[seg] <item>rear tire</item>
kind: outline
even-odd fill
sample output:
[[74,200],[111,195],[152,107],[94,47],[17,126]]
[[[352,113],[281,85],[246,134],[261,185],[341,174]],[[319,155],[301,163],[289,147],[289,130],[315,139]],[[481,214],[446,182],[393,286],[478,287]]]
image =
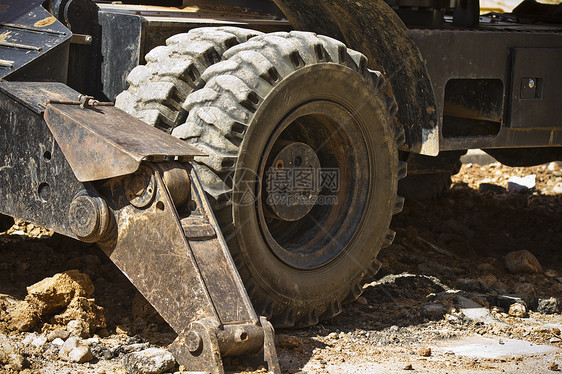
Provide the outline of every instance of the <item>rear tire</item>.
[[[202,76],[206,86],[188,96],[183,106],[189,113],[186,123],[173,130],[174,134],[210,155],[197,159],[194,165],[205,189],[210,196],[225,238],[257,313],[266,316],[276,327],[309,326],[339,314],[342,302],[354,300],[361,294],[363,282],[378,271],[380,264],[375,258],[380,249],[391,244],[395,234],[389,228],[391,217],[402,209],[403,199],[396,195],[398,178],[405,176],[405,163],[398,161],[397,142],[403,142],[403,133],[395,131],[393,118],[397,109],[395,101],[384,96],[380,89],[384,83],[381,74],[367,71],[365,57],[333,39],[304,32],[262,34],[225,52],[223,61],[208,68]],[[323,173],[326,169],[339,171],[338,189],[323,188],[316,196],[332,202],[320,204],[317,199],[311,207],[300,203],[284,206],[273,204],[267,178],[274,175],[273,161],[280,155],[279,150],[290,146],[291,152],[301,150],[310,157],[309,169]],[[291,157],[286,170],[297,172],[297,157]],[[315,156],[322,170],[313,168]]]
[[174,128],[184,122],[187,117],[187,111],[181,106],[189,94],[202,87],[205,82],[200,78],[205,69],[222,60],[222,55],[227,49],[262,33],[257,31],[232,27],[209,27],[193,29],[186,33],[174,35],[166,40],[166,45],[157,47],[151,50],[145,57],[147,64],[135,67],[129,74],[127,78],[129,88],[117,96],[115,105],[119,108],[143,121],[164,131],[169,132]]

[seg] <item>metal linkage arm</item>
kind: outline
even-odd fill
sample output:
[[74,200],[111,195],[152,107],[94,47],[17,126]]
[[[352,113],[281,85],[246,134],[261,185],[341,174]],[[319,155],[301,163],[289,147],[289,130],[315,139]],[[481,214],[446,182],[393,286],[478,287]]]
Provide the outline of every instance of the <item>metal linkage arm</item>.
[[100,185],[98,190],[113,213],[114,222],[108,225],[110,232],[101,236],[98,244],[110,258],[129,278],[135,286],[179,335],[171,347],[176,359],[189,370],[204,370],[210,373],[224,373],[221,356],[257,355],[263,352],[263,359],[274,373],[280,372],[273,342],[273,329],[265,318],[258,319],[251,304],[205,195],[194,172],[189,164],[171,163],[146,163],[133,175],[112,179]]

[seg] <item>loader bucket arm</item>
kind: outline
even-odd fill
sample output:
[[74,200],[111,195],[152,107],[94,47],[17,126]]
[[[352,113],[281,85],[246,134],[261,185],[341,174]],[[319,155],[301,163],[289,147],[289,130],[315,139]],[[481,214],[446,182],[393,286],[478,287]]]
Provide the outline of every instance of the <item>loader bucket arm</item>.
[[397,116],[399,122],[406,130],[407,144],[410,151],[432,155],[438,154],[438,143],[436,109],[435,100],[429,78],[421,53],[406,27],[390,6],[381,0],[356,1],[352,0],[274,0],[295,28],[330,36],[345,43],[348,47],[359,51],[367,56],[370,69],[382,71],[390,83],[387,94],[393,94],[398,104],[399,110]]
[[61,234],[98,245],[179,335],[170,348],[178,362],[188,370],[216,374],[224,374],[222,356],[251,356],[260,363],[267,363],[270,371],[280,373],[273,341],[273,328],[265,318],[256,315],[204,192],[189,161],[202,153],[180,140],[150,126],[112,106],[83,96],[61,83],[0,82],[0,178],[0,213],[27,220],[51,229]]

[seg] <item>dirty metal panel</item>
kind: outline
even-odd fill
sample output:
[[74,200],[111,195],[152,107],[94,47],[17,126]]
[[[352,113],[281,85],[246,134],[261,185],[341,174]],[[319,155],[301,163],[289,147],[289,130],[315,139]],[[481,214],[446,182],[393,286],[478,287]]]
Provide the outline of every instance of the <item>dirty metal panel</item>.
[[514,128],[553,127],[562,127],[562,118],[559,111],[562,106],[562,73],[560,66],[562,59],[562,48],[555,49],[541,48],[514,48],[513,52],[513,73],[511,95],[510,125]]
[[49,101],[70,101],[77,100],[79,93],[66,85],[58,82],[14,82],[2,81],[0,84],[0,90],[31,110],[38,114],[43,114]]
[[[52,50],[68,42],[73,34],[41,6],[39,1],[32,1],[18,0],[10,1],[6,4],[2,3],[0,7],[0,78],[6,78],[33,61],[47,54]],[[63,61],[59,61],[59,65],[66,65]]]
[[422,151],[422,129],[429,131],[437,126],[436,106],[432,88],[426,69],[425,63],[415,42],[398,16],[384,1],[326,0],[274,0],[296,29],[311,31],[330,36],[342,41],[348,46],[366,55],[369,60],[369,68],[382,71],[390,83],[392,89],[385,93],[395,95],[399,109],[397,116],[400,123],[405,127],[408,147],[413,151]]
[[[244,322],[257,324],[258,320],[229,251],[212,211],[211,207],[206,198],[205,193],[194,171],[191,171],[192,197],[198,209],[191,214],[191,220],[182,220],[184,231],[194,256],[201,269],[201,273],[211,296],[215,302],[215,306],[221,323],[228,324]],[[195,236],[187,235],[199,228],[199,235]],[[209,229],[210,225],[213,233]]]
[[45,113],[45,119],[48,125],[76,175],[78,181],[92,181],[130,174],[137,170],[142,160],[152,158],[205,156],[200,151],[180,140],[157,129],[112,106],[99,106],[86,108],[73,104],[60,104],[52,103],[47,105]]
[[75,237],[68,224],[68,210],[73,197],[80,191],[84,189],[84,185],[77,180],[65,157],[44,121],[41,115],[25,106],[20,104],[0,90],[0,197],[0,213],[28,221],[70,237]]
[[114,239],[98,243],[100,247],[130,280],[133,284],[155,308],[178,334],[191,322],[205,318],[216,318],[216,313],[193,256],[188,247],[173,204],[159,177],[155,183],[153,201],[146,207],[138,208],[128,203],[127,192],[129,182],[127,177],[108,181],[98,188],[110,207],[115,213],[116,235]]

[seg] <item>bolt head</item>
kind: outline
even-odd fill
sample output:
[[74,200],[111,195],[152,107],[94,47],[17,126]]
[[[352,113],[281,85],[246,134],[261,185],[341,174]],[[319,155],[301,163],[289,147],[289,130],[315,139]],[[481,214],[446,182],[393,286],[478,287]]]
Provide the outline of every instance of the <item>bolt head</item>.
[[186,348],[188,349],[190,353],[194,353],[201,349],[203,343],[201,338],[199,334],[195,331],[191,330],[186,334],[185,341]]
[[100,213],[98,205],[92,197],[83,195],[75,198],[72,202],[69,209],[69,221],[72,231],[76,234],[78,238],[88,238],[96,234],[100,223]]
[[529,88],[534,88],[535,86],[535,80],[533,79],[529,79],[528,84]]

